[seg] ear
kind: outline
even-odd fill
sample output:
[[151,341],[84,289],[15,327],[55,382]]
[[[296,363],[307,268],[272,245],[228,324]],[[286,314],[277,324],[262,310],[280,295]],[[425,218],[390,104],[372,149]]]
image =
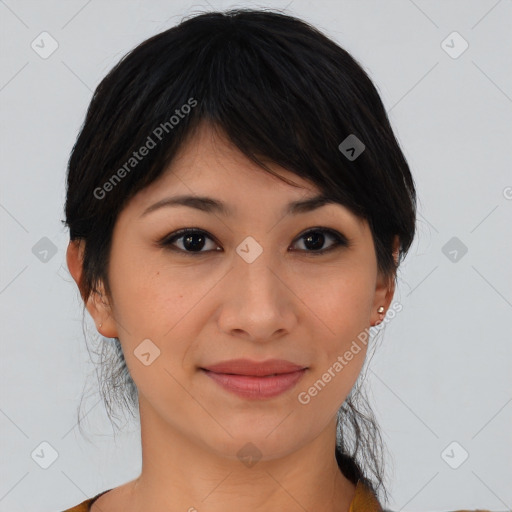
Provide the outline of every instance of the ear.
[[[371,313],[371,326],[374,326],[381,322],[385,316],[393,297],[395,289],[395,283],[394,279],[386,280],[379,271],[377,278],[374,300]],[[398,264],[399,250],[399,239],[397,234],[393,241],[393,257],[396,265]],[[384,309],[383,313],[378,313],[378,309],[383,305]]]
[[[110,338],[118,337],[117,327],[112,315],[112,311],[107,299],[102,283],[99,291],[92,292],[85,305],[96,325],[97,330],[104,336]],[[83,298],[82,278],[83,262],[83,255],[86,243],[82,240],[73,240],[69,242],[66,254],[67,265],[70,273],[77,285]]]

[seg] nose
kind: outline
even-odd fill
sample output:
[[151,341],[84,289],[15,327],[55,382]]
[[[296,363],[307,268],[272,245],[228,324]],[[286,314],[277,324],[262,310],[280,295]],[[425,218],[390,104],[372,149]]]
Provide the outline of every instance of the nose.
[[270,342],[280,338],[293,331],[297,321],[297,315],[300,301],[287,282],[285,267],[276,263],[275,259],[271,262],[270,251],[263,251],[260,256],[250,263],[237,255],[234,259],[233,267],[229,274],[229,283],[224,294],[220,314],[218,320],[220,329],[227,334],[240,337],[260,343]]

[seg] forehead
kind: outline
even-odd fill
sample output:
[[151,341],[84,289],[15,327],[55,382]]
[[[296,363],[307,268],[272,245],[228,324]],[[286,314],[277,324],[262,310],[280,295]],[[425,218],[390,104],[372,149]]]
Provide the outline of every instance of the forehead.
[[204,123],[192,134],[180,148],[169,166],[159,178],[137,194],[132,202],[134,206],[141,208],[148,202],[168,194],[198,196],[213,196],[222,199],[223,206],[214,208],[226,214],[235,214],[234,209],[228,204],[241,203],[255,196],[264,201],[260,206],[262,207],[270,201],[287,202],[302,200],[322,194],[320,189],[314,184],[275,164],[265,161],[266,165],[274,172],[288,181],[288,183],[266,171],[243,154],[221,131]]
[[143,220],[150,212],[170,206],[187,206],[228,219],[256,219],[260,221],[268,217],[273,221],[277,217],[307,213],[322,207],[324,212],[338,218],[342,217],[351,224],[358,224],[358,228],[364,230],[366,222],[341,204],[330,199],[313,183],[274,163],[265,161],[266,165],[280,176],[285,178],[289,183],[273,175],[245,156],[228,138],[222,131],[206,123],[202,122],[179,149],[172,162],[159,179],[152,183],[133,197],[124,213],[133,218]]
[[302,196],[306,193],[312,193],[319,192],[318,187],[313,183],[274,163],[262,158],[266,165],[278,174],[288,180],[291,184],[279,179],[259,166],[240,151],[221,129],[203,121],[180,148],[167,171],[171,173],[181,175],[186,172],[188,177],[192,179],[196,176],[203,181],[229,180],[226,184],[235,187],[245,181],[251,181],[255,184],[267,185],[271,187],[280,186],[284,191],[295,190],[297,195]]

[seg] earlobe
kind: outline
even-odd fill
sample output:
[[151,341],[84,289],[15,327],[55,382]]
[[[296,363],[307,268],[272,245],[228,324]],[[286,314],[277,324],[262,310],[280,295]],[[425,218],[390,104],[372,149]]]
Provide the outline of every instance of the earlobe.
[[[93,291],[87,299],[85,306],[97,326],[97,329],[103,336],[112,338],[117,337],[117,331],[114,324],[111,315],[110,307],[106,299],[103,287],[102,285],[100,291]],[[70,272],[79,289],[82,299],[84,299],[84,295],[81,282],[83,267],[83,260],[84,242],[80,240],[69,241],[66,256],[67,264]]]
[[379,276],[371,312],[371,327],[381,322],[384,318],[394,295],[395,286],[393,280],[386,279],[382,276]]
[[86,307],[94,320],[99,333],[108,338],[113,338],[118,337],[117,330],[111,314],[111,310],[105,294],[102,284],[99,291],[93,291],[90,295],[87,301]]
[[[395,286],[394,275],[387,279],[379,271],[375,293],[371,314],[371,325],[373,326],[379,324],[383,320],[393,298],[395,290]],[[393,242],[393,256],[395,263],[395,269],[398,265],[400,245],[398,235],[395,235]]]

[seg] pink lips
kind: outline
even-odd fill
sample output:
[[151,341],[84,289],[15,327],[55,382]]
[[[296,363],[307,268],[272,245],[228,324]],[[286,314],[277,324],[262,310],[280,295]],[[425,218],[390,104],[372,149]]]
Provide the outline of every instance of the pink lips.
[[274,359],[261,362],[256,362],[245,359],[236,359],[201,368],[204,373],[225,389],[245,398],[256,399],[264,399],[277,396],[294,387],[304,374],[307,368],[287,361]]

